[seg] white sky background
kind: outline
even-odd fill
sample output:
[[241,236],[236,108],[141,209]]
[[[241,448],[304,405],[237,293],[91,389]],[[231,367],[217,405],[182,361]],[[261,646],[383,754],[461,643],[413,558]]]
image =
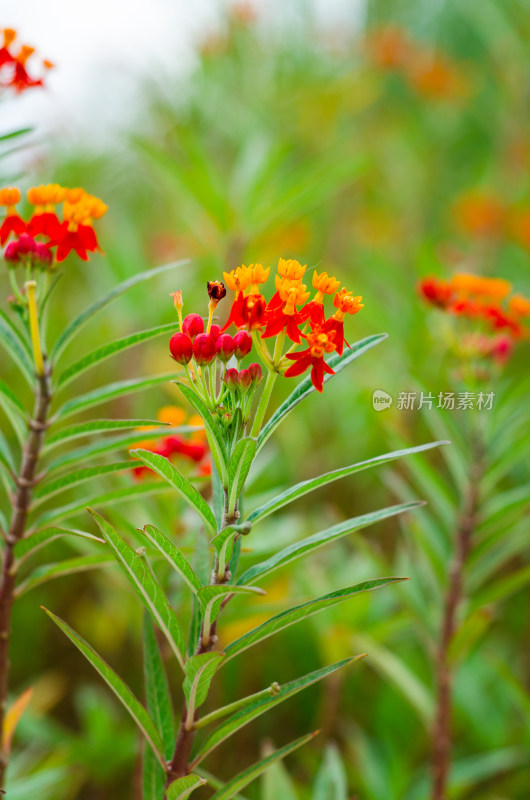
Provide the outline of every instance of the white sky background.
[[[46,74],[47,90],[32,89],[0,106],[0,132],[28,125],[43,133],[62,131],[86,141],[98,142],[126,120],[142,77],[185,70],[192,66],[194,45],[217,28],[216,21],[227,0],[92,0],[1,0],[0,26],[18,29],[21,41],[35,47],[39,56],[52,61],[58,66]],[[323,25],[334,27],[359,18],[364,0],[253,0],[253,6],[267,17],[282,17],[296,11],[300,4],[309,3],[315,8]],[[37,58],[30,62],[35,72]]]

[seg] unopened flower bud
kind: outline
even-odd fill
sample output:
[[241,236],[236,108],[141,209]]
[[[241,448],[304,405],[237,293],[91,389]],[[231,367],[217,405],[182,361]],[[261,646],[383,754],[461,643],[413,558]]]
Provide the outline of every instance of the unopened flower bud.
[[260,383],[263,378],[263,372],[261,366],[257,363],[253,363],[249,365],[248,370],[251,376],[253,382],[257,385]]
[[176,362],[183,365],[188,364],[192,357],[193,353],[193,346],[191,340],[187,334],[178,332],[172,336],[169,345],[171,355]]
[[253,381],[252,376],[249,369],[244,369],[238,372],[238,385],[244,390],[248,390],[251,386]]
[[216,346],[218,355],[221,360],[225,363],[234,355],[235,347],[234,340],[231,335],[225,333],[220,336],[219,337],[216,342]]
[[17,246],[17,242],[12,241],[8,244],[5,250],[4,254],[4,258],[8,266],[13,268],[17,266],[20,262],[20,257]]
[[189,314],[184,318],[182,326],[182,331],[186,334],[193,340],[198,335],[204,333],[204,322],[201,316],[197,314]]
[[200,333],[195,338],[193,344],[193,355],[196,362],[199,366],[205,366],[212,362],[215,358],[217,353],[215,340],[210,334]]
[[239,374],[237,369],[231,368],[226,371],[223,379],[227,386],[233,391],[238,385],[238,376]]
[[178,290],[180,291],[171,292],[170,295],[172,297],[175,309],[178,311],[182,309],[183,308],[183,304],[182,291]]
[[23,232],[15,243],[19,254],[22,258],[33,255],[36,250],[37,244],[33,238],[33,237]]
[[53,260],[53,255],[50,249],[45,245],[41,243],[37,243],[33,259],[36,267],[41,269],[45,269],[51,265]]
[[234,346],[234,353],[237,359],[240,360],[250,352],[252,348],[252,339],[250,335],[245,331],[238,331],[233,338]]

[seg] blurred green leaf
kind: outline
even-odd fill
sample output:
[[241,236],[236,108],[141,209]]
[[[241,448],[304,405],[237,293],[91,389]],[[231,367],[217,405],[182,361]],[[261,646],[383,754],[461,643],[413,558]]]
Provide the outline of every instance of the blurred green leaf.
[[243,437],[238,442],[230,459],[228,470],[229,502],[229,511],[232,512],[235,508],[242,491],[256,452],[257,443],[255,439],[250,437]]
[[323,761],[319,769],[314,782],[312,800],[348,800],[348,787],[346,771],[338,750],[335,746],[331,745],[326,748]]
[[202,585],[199,579],[191,566],[181,552],[166,535],[154,526],[148,524],[143,529],[143,533],[146,537],[168,562],[173,569],[184,579],[195,595]]
[[198,397],[192,389],[181,381],[175,381],[184,396],[195,410],[201,417],[205,427],[212,456],[215,466],[223,484],[227,484],[228,456],[225,446],[218,427],[209,410],[202,400]]
[[[89,467],[73,471],[53,480],[49,480],[38,484],[33,493],[34,500],[43,502],[52,496],[71,487],[104,475],[131,470],[135,465],[134,461],[129,460],[93,467]],[[33,507],[39,504],[35,502]]]
[[196,775],[191,774],[175,780],[168,788],[167,793],[167,800],[186,800],[195,789],[207,783],[206,780]]
[[68,559],[55,563],[41,565],[37,567],[18,585],[15,593],[16,597],[20,597],[38,586],[51,580],[69,575],[88,571],[112,564],[112,560],[106,555],[89,555]]
[[[80,423],[66,427],[48,436],[46,442],[43,452],[47,454],[51,448],[68,441],[77,438],[124,429],[138,428],[149,426],[160,426],[161,422],[144,419],[118,419],[116,420],[104,419],[102,420],[94,420]],[[146,434],[145,429],[143,433],[145,439]],[[166,430],[169,431],[169,425]]]
[[111,383],[67,401],[58,409],[54,416],[58,419],[62,419],[97,405],[168,382],[174,377],[172,372],[167,374],[137,379],[130,379]]
[[163,739],[165,746],[165,757],[169,760],[173,753],[176,737],[173,708],[165,669],[156,638],[154,626],[149,615],[144,612],[144,673],[146,692],[147,709]]

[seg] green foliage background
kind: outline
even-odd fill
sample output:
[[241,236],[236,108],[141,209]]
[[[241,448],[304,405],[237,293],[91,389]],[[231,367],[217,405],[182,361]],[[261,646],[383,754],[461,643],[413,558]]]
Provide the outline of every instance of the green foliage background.
[[[411,576],[410,583],[363,596],[262,644],[257,658],[230,663],[218,680],[216,702],[252,692],[355,653],[367,652],[369,658],[290,701],[270,718],[258,720],[207,766],[225,778],[259,755],[273,729],[276,746],[318,727],[322,735],[286,762],[291,781],[280,768],[244,793],[250,798],[320,800],[420,800],[427,796],[428,735],[433,705],[432,654],[455,524],[469,464],[464,434],[474,412],[372,410],[372,391],[458,391],[438,318],[419,301],[415,287],[420,276],[470,266],[482,274],[506,277],[522,294],[530,295],[529,252],[511,239],[474,238],[457,227],[453,211],[455,199],[470,189],[488,190],[512,205],[529,204],[528,90],[530,7],[527,0],[448,0],[444,2],[367,2],[366,29],[393,22],[406,28],[414,39],[442,50],[464,75],[469,88],[463,97],[438,99],[419,95],[398,76],[376,69],[362,44],[363,31],[319,32],[308,14],[285,28],[228,14],[220,30],[204,40],[192,75],[145,82],[135,124],[105,149],[93,153],[87,142],[52,141],[31,183],[55,181],[85,187],[110,205],[99,231],[106,256],[69,266],[58,287],[51,333],[115,283],[153,265],[189,257],[190,265],[133,290],[79,337],[67,356],[72,361],[115,338],[175,320],[168,291],[183,289],[186,311],[206,311],[205,281],[245,261],[275,265],[280,254],[334,273],[365,300],[365,310],[349,322],[352,341],[385,330],[390,338],[293,414],[260,464],[247,503],[257,507],[270,490],[398,447],[449,437],[454,446],[333,484],[271,521],[251,542],[254,552],[266,554],[312,530],[395,501],[424,496],[430,506],[400,525],[392,519],[314,557],[304,571],[293,568],[268,585],[266,598],[248,601],[249,626],[284,608],[288,595],[300,601],[379,574]],[[494,409],[482,422],[493,457],[483,488],[484,514],[493,518],[493,534],[473,561],[459,646],[455,702],[455,760],[451,799],[525,800],[530,780],[528,613],[529,550],[528,545],[528,347],[526,342],[486,390],[497,393]],[[18,687],[35,684],[35,703],[18,731],[22,752],[14,761],[13,772],[49,767],[48,783],[23,784],[9,797],[100,800],[133,798],[138,742],[124,714],[61,634],[39,616],[38,604],[51,606],[94,644],[139,693],[141,684],[140,654],[142,613],[115,567],[66,577],[33,590],[17,603],[14,625],[30,638],[14,638],[12,672]],[[78,379],[76,392],[89,391],[96,381],[170,372],[164,337],[105,362]],[[111,508],[113,521],[176,527],[174,502],[163,494]],[[153,419],[159,406],[181,401],[176,391],[165,385],[110,403],[105,416]],[[45,563],[92,552],[85,541],[61,540],[47,549]],[[326,752],[330,776],[314,780],[327,740],[337,747]],[[278,402],[293,387],[287,380],[277,387]],[[14,380],[8,365],[2,364],[2,380]]]

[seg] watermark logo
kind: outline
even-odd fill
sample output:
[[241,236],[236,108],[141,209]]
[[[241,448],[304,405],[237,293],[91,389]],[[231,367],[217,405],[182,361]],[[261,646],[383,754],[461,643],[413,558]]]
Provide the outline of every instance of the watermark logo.
[[[446,410],[470,410],[487,411],[492,410],[495,398],[494,392],[426,392],[398,392],[395,409],[400,410],[431,410],[435,408]],[[390,394],[378,388],[372,395],[372,403],[374,410],[379,411],[389,409],[392,405],[394,399]]]
[[391,395],[386,392],[382,390],[374,390],[372,397],[372,403],[374,410],[379,411],[387,409],[392,405],[393,399]]

